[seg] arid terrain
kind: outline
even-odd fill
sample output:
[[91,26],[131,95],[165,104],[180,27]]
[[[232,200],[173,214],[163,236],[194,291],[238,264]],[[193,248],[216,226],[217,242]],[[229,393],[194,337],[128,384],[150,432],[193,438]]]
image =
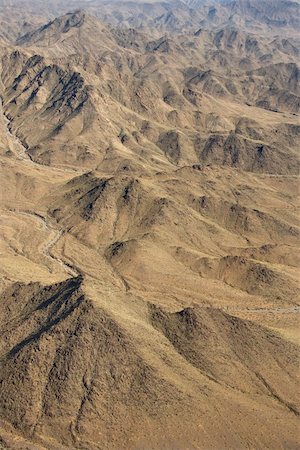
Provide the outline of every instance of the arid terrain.
[[242,450],[246,449],[297,450],[300,444],[299,401],[299,193],[300,91],[299,82],[300,2],[285,0],[209,0],[161,1],[0,0],[0,450]]

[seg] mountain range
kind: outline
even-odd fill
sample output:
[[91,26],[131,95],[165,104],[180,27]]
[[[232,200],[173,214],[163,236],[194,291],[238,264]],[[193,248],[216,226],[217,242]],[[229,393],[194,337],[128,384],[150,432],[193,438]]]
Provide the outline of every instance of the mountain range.
[[0,168],[1,172],[0,219],[0,311],[0,449],[167,449],[297,449],[299,442],[298,364],[299,350],[299,223],[298,219],[299,123],[299,2],[286,0],[186,1],[82,1],[0,0]]

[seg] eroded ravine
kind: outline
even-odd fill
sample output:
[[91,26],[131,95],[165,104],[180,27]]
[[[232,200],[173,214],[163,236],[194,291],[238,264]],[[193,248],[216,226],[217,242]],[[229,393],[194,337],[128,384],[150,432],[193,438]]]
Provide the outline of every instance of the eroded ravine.
[[58,256],[53,253],[52,250],[61,238],[65,232],[61,229],[57,229],[43,216],[35,212],[27,211],[22,211],[11,209],[10,208],[9,212],[14,214],[28,217],[34,220],[42,230],[49,232],[48,238],[44,242],[42,246],[40,251],[44,256],[52,261],[52,262],[57,263],[61,266],[63,270],[72,276],[78,276],[79,272],[75,266],[65,262]]

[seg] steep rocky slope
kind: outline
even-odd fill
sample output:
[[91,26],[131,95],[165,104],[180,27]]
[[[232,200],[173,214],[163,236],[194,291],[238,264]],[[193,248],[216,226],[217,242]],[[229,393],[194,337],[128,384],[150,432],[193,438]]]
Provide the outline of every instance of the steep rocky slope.
[[[254,395],[251,409],[244,408],[244,415],[254,423],[259,419],[250,410],[261,407],[259,416],[269,420],[268,410],[271,406],[279,417],[288,416],[291,424],[296,423],[294,419],[298,414],[294,401],[294,393],[297,371],[297,349],[263,328],[213,309],[185,309],[177,313],[167,313],[152,305],[148,311],[141,307],[138,313],[146,328],[152,326],[157,362],[144,354],[143,341],[136,338],[136,332],[123,326],[98,303],[87,298],[80,277],[44,288],[37,284],[11,286],[1,297],[1,331],[4,339],[1,351],[1,413],[28,436],[51,448],[117,448],[138,447],[146,443],[153,448],[187,445],[195,448],[198,431],[193,426],[186,430],[190,408],[194,419],[201,420],[204,431],[213,409],[218,403],[219,421],[225,420],[224,414],[232,416],[228,409],[234,408],[241,391],[246,398]],[[296,443],[281,429],[283,434],[281,438],[285,445],[292,446]],[[228,428],[223,437],[236,449],[236,444]],[[148,439],[146,433],[156,427],[155,437]],[[200,406],[207,396],[210,400],[210,408]],[[192,396],[188,394],[194,381],[198,385]],[[247,430],[239,439],[239,447],[247,438]],[[170,415],[168,431],[163,428],[166,418]],[[181,415],[181,426],[173,419],[174,415]],[[284,379],[282,373],[282,365],[289,368]],[[205,441],[210,447],[214,441],[208,436]],[[226,403],[219,402],[222,395],[226,396]],[[168,354],[169,368],[163,359]],[[276,446],[276,439],[268,438]],[[203,422],[204,409],[206,417]]]

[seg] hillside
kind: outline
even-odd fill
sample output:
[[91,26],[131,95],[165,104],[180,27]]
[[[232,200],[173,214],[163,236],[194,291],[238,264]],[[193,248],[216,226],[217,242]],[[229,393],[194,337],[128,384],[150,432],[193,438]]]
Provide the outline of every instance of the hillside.
[[1,180],[0,255],[0,448],[44,450],[102,449],[297,449],[299,434],[299,245],[298,182],[299,160],[299,37],[297,33],[298,2],[281,0],[141,2],[59,1],[1,0],[0,5],[0,161]]

